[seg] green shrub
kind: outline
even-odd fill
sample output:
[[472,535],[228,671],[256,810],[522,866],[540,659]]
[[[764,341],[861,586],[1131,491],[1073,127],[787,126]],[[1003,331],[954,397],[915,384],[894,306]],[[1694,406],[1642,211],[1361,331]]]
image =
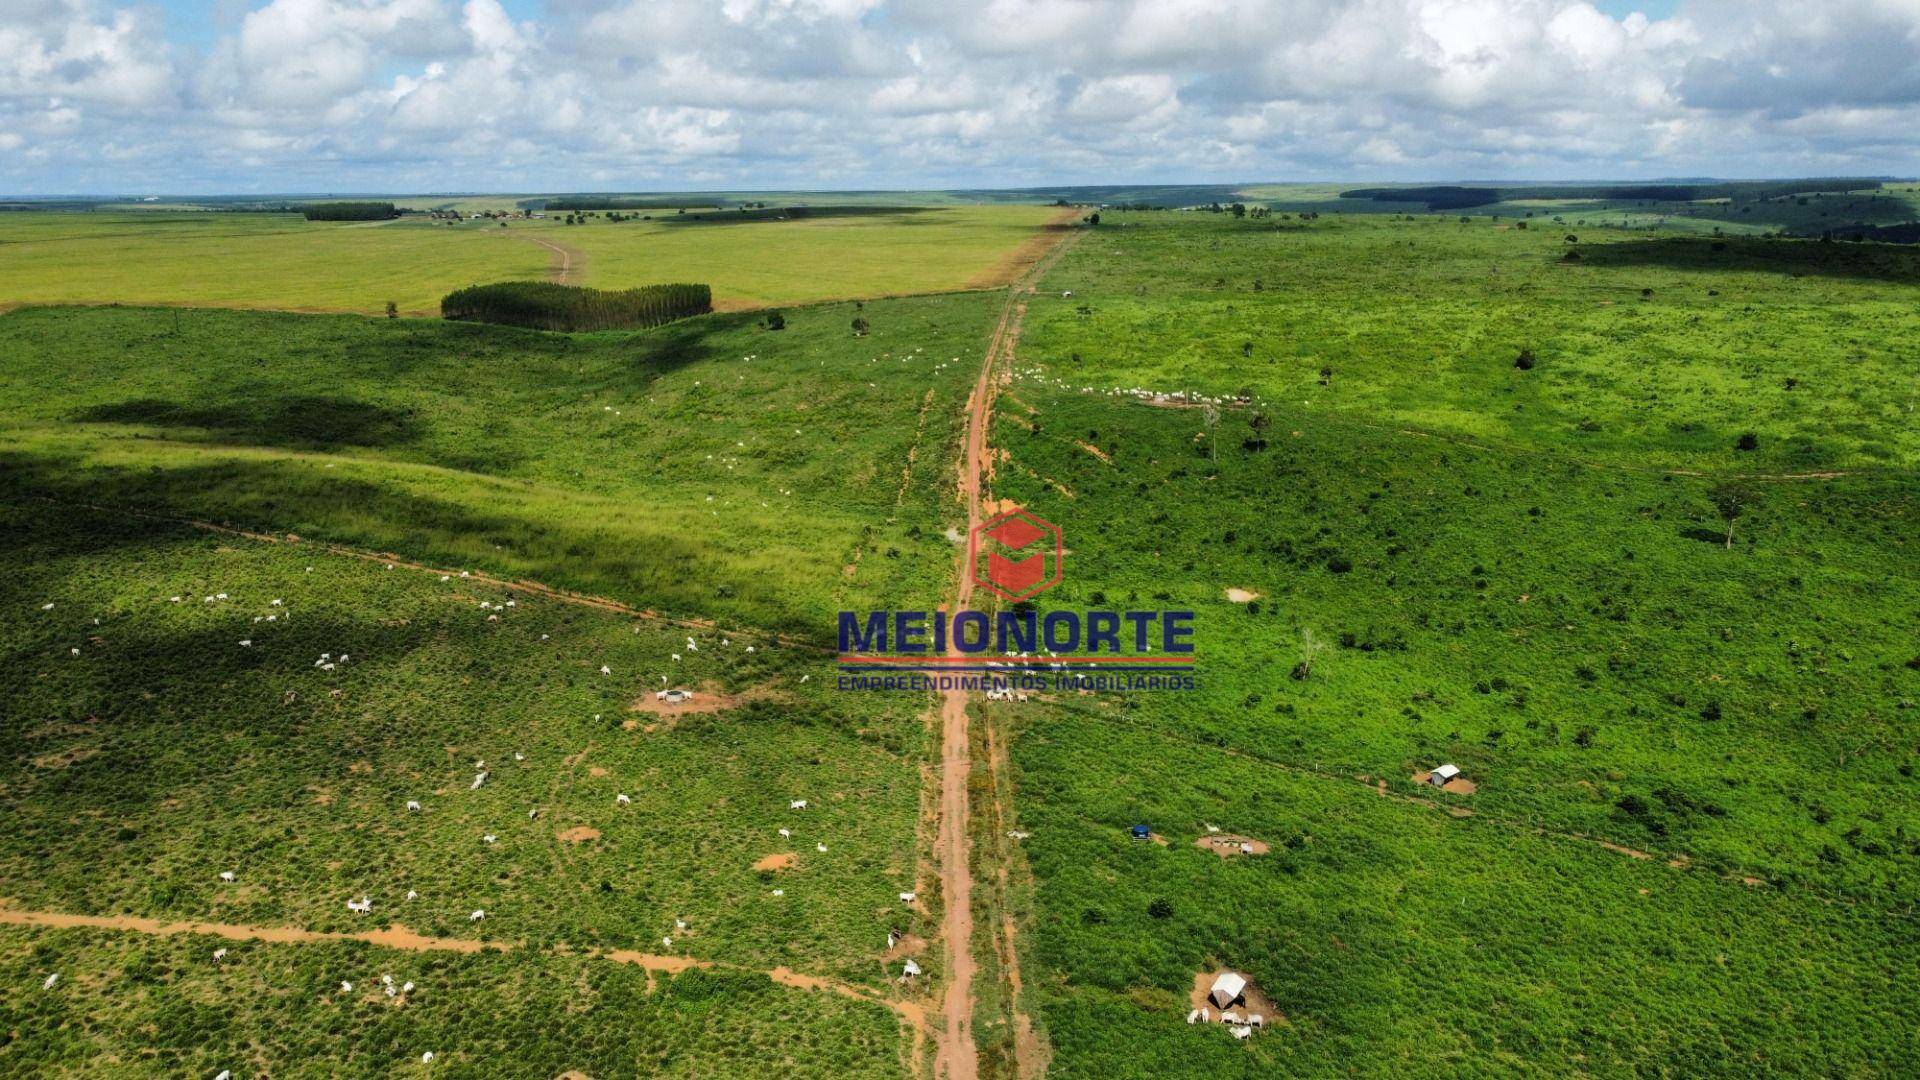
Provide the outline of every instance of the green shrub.
[[472,286],[450,293],[442,300],[442,317],[558,331],[584,331],[649,327],[712,311],[711,289],[705,284],[661,284],[626,290],[602,290],[544,282],[506,282],[489,285]]

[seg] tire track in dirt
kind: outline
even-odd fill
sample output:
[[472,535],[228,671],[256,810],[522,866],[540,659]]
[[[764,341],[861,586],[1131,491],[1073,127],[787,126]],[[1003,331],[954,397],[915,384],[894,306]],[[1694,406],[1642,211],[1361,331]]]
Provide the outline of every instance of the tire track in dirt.
[[61,929],[100,929],[164,937],[191,934],[275,944],[304,944],[353,940],[400,951],[475,954],[483,952],[526,952],[547,956],[584,956],[641,967],[650,972],[676,973],[700,968],[762,974],[779,985],[808,990],[822,990],[889,1008],[920,1037],[927,1024],[926,1011],[914,1002],[893,1000],[868,989],[779,967],[764,971],[744,965],[619,949],[532,949],[520,943],[425,936],[397,924],[385,929],[351,933],[309,930],[300,928],[169,920],[124,915],[94,916],[0,906],[0,925]]
[[549,250],[553,255],[548,272],[549,281],[561,284],[578,284],[574,277],[578,274],[583,275],[586,262],[585,254],[578,249],[534,236],[525,236],[524,238]]

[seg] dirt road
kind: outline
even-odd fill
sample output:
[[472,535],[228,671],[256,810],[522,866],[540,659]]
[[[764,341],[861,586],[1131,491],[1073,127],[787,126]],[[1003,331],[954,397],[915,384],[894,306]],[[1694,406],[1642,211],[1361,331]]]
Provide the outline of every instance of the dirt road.
[[[976,1080],[979,1064],[973,1033],[975,959],[973,955],[973,878],[970,863],[970,778],[972,766],[967,691],[955,689],[942,692],[939,708],[942,759],[939,823],[935,846],[943,890],[946,981],[943,1005],[944,1023],[937,1039],[935,1076],[947,1080]],[[1010,361],[1026,305],[1022,297],[1032,291],[1032,282],[1052,266],[1066,246],[1065,237],[1044,253],[1009,290],[967,406],[967,434],[959,467],[958,494],[966,506],[969,533],[983,521],[983,484],[989,464],[988,439],[993,401],[1001,371]],[[964,549],[957,561],[951,612],[968,608],[973,597],[973,580]],[[955,644],[948,655],[960,655]]]
[[[966,690],[953,689],[943,692],[940,704],[942,759],[940,813],[936,849],[942,879],[947,979],[943,1006],[944,1028],[937,1045],[935,1074],[948,1080],[975,1080],[979,1068],[972,1032],[974,958],[972,954],[972,876],[969,861],[969,783],[971,759]],[[986,459],[986,446],[995,371],[1018,309],[1010,294],[998,322],[968,404],[967,436],[959,476],[959,493],[967,508],[969,531],[982,521],[981,479]],[[957,571],[953,611],[968,607],[974,585],[963,552]]]

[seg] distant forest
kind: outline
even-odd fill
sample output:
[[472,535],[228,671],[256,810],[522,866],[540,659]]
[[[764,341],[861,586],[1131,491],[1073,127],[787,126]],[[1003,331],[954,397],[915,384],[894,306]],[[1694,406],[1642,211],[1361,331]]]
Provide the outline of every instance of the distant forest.
[[1424,202],[1430,210],[1456,210],[1511,201],[1536,200],[1590,200],[1614,202],[1688,202],[1717,199],[1757,201],[1803,194],[1851,192],[1881,189],[1883,181],[1852,178],[1823,178],[1787,181],[1718,182],[1698,184],[1547,185],[1527,187],[1439,186],[1364,188],[1342,191],[1340,197],[1385,202]]
[[400,212],[392,202],[328,202],[311,204],[302,207],[301,211],[308,221],[354,221],[387,220],[400,216]]

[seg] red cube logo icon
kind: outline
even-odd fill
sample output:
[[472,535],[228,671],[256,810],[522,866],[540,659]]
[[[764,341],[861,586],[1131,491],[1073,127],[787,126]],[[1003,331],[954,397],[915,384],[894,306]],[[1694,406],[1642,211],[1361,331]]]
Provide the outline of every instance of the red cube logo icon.
[[1058,527],[1017,507],[995,516],[973,529],[969,538],[969,565],[973,583],[1012,603],[1026,600],[1060,583],[1064,549],[1062,534]]

